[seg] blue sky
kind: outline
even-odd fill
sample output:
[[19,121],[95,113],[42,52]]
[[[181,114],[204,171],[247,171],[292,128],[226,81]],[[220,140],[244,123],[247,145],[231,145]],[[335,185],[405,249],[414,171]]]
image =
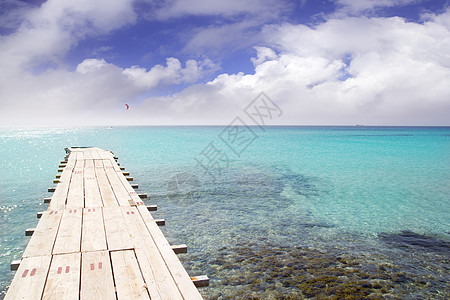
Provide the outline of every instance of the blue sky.
[[[289,125],[450,125],[450,10],[448,1],[422,0],[301,0],[297,1],[277,0],[218,1],[214,0],[91,0],[41,1],[1,0],[0,8],[0,126],[83,125],[140,125],[229,124],[262,90],[286,112],[275,123]],[[125,110],[125,103],[130,104],[131,110]]]

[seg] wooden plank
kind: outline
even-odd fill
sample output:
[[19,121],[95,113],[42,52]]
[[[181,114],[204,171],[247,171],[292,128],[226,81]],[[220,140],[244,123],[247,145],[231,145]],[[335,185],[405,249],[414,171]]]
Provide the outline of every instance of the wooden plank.
[[91,155],[93,159],[101,159],[99,154],[98,151],[99,150],[93,149],[92,148]]
[[129,200],[133,200],[119,178],[119,174],[121,177],[122,175],[117,173],[114,169],[114,167],[111,161],[109,160],[103,160],[104,168],[117,200],[120,206],[130,206],[129,201]]
[[157,246],[159,251],[172,275],[172,276],[178,287],[181,293],[185,299],[203,299],[195,286],[190,279],[190,278],[180,261],[172,250],[170,245],[160,229],[145,206],[138,206],[136,207],[145,223],[148,230]]
[[127,191],[135,205],[144,205],[144,204],[140,197],[135,191],[133,187],[129,182],[125,176],[124,177],[122,171],[120,168],[116,163],[112,163],[113,168],[115,172],[116,172],[118,177],[122,183],[126,191]]
[[105,230],[103,220],[103,213],[101,207],[95,208],[83,208],[82,230],[82,234],[81,249],[82,252],[91,251],[106,250],[107,248]]
[[56,299],[60,300],[79,299],[80,275],[80,271],[81,253],[74,253],[58,255],[53,255],[42,299],[50,299],[54,300]]
[[108,250],[112,251],[115,250],[132,249],[133,245],[132,241],[126,227],[121,211],[119,207],[104,207],[103,210],[106,238]]
[[106,160],[114,160],[114,156],[110,151],[106,151],[102,149],[96,148],[99,150],[97,150],[99,154],[101,159]]
[[154,242],[144,222],[135,207],[123,207],[121,208],[125,223],[134,245],[136,256],[151,297],[151,299],[183,299],[172,276],[160,254],[158,248]]
[[53,247],[55,242],[56,236],[60,222],[63,211],[46,210],[43,214],[36,228],[34,233],[29,242],[23,254],[23,258],[27,257],[47,255],[51,255]]
[[81,292],[80,299],[96,299],[115,300],[116,296],[110,260],[109,251],[97,251],[95,252],[86,252],[82,253],[81,278]]
[[95,167],[95,171],[102,199],[103,205],[105,207],[113,207],[118,206],[118,203],[110,184],[105,172],[102,160],[95,160],[94,163]]
[[91,208],[103,206],[100,191],[95,172],[94,167],[94,161],[91,159],[85,160],[84,173],[85,203],[85,207]]
[[84,185],[83,180],[84,164],[84,160],[77,160],[70,183],[69,188],[67,199],[66,208],[70,208],[74,209],[79,208],[84,208]]
[[82,149],[81,148],[79,152],[78,150],[77,157],[77,161],[85,160],[84,159],[84,150]]
[[119,251],[111,252],[111,257],[113,273],[117,290],[117,297],[119,300],[124,299],[150,299],[148,292],[138,266],[134,252],[131,249],[126,251]]
[[83,151],[84,158],[82,159],[87,160],[93,159],[92,158],[92,151],[88,149],[84,150],[86,151]]
[[68,192],[68,188],[70,183],[73,171],[73,166],[67,166],[63,171],[59,180],[60,180],[53,195],[52,194],[51,200],[49,205],[49,209],[55,210],[59,210],[64,209],[66,204]]
[[82,209],[78,208],[79,209],[68,209],[64,210],[59,229],[56,238],[55,244],[53,250],[53,254],[60,254],[76,252],[80,251],[81,238],[82,216]]
[[51,256],[48,255],[44,256],[39,256],[26,258],[22,259],[19,267],[9,288],[4,300],[31,299],[41,299],[45,283],[51,260]]

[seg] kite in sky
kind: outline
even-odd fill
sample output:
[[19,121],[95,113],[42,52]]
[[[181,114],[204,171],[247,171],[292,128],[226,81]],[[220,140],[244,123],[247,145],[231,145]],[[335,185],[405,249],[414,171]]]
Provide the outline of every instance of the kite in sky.
[[130,105],[126,104],[125,103],[127,110],[129,110],[129,106]]

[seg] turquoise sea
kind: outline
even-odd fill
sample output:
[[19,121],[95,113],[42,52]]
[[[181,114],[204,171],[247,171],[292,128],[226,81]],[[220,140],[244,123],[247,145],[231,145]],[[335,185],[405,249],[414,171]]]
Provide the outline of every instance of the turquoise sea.
[[210,287],[200,289],[205,299],[301,299],[305,298],[356,299],[450,299],[450,127],[245,127],[244,133],[218,127],[118,127],[13,129],[7,128],[0,129],[0,290],[2,299],[15,273],[8,270],[10,262],[20,258],[29,238],[24,235],[24,230],[37,225],[36,212],[47,209],[43,201],[65,154],[64,148],[72,146],[94,146],[113,151],[139,186],[139,191],[151,195],[145,203],[158,205],[158,212],[153,216],[166,219],[165,234],[172,244],[188,244],[188,254],[179,255],[190,275],[207,275],[211,278]]

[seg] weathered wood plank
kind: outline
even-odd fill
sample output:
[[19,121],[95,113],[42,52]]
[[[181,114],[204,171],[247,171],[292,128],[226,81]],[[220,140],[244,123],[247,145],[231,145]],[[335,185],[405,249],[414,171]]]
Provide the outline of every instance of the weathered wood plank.
[[121,207],[126,226],[133,242],[137,259],[150,293],[151,299],[183,299],[172,276],[160,254],[158,249],[153,240],[146,226],[135,207]]
[[156,244],[160,253],[164,260],[169,270],[181,293],[185,299],[203,299],[195,286],[190,279],[190,278],[186,271],[174,252],[160,229],[145,206],[138,206],[136,207],[145,223],[147,228]]
[[99,150],[97,150],[99,154],[101,159],[106,160],[114,160],[114,155],[109,151],[107,151],[97,148]]
[[129,201],[129,200],[133,200],[132,199],[128,192],[122,183],[121,179],[118,177],[123,175],[119,174],[114,170],[114,166],[110,160],[103,160],[103,162],[108,179],[111,185],[117,200],[120,206],[130,206]]
[[80,298],[81,300],[86,299],[86,300],[95,299],[115,300],[116,296],[110,260],[109,251],[96,251],[94,252],[86,252],[82,253],[81,280],[81,287]]
[[144,204],[140,197],[135,191],[133,187],[129,182],[125,176],[123,176],[122,171],[117,164],[113,163],[112,164],[113,168],[123,185],[125,189],[128,193],[134,203],[134,205],[144,205]]
[[131,238],[127,230],[123,216],[119,207],[104,207],[103,210],[106,238],[108,250],[112,251],[114,250],[133,249],[133,244]]
[[68,192],[68,188],[70,183],[73,171],[74,166],[72,164],[71,166],[67,166],[63,171],[59,180],[60,181],[57,185],[56,189],[51,198],[49,206],[49,209],[55,210],[59,210],[64,209],[66,204]]
[[76,253],[53,255],[42,299],[44,300],[49,299],[67,300],[71,299],[75,300],[79,299],[80,273],[81,252]]
[[93,149],[91,151],[92,158],[95,159],[101,159],[99,154],[98,151],[99,150]]
[[70,208],[75,209],[84,207],[84,184],[83,180],[84,160],[77,160],[70,183],[69,188],[67,199],[66,208]]
[[83,208],[82,230],[81,237],[82,235],[81,248],[81,252],[91,251],[107,250],[105,230],[103,220],[103,214],[101,206],[96,208]]
[[84,152],[83,150],[83,155],[84,155],[83,159],[85,160],[89,160],[92,159],[92,151],[88,149],[87,148]]
[[22,260],[14,278],[9,288],[6,296],[3,300],[11,300],[24,299],[28,300],[41,299],[48,271],[50,266],[51,256],[47,255],[45,256],[40,256],[24,258]]
[[60,254],[76,252],[80,251],[81,238],[82,216],[82,209],[78,208],[79,209],[68,209],[64,210],[59,229],[56,238],[55,244],[53,250],[53,254]]
[[85,202],[85,207],[99,207],[103,205],[102,202],[100,191],[95,172],[94,167],[94,161],[91,159],[85,161],[84,172]]
[[61,218],[63,211],[59,211],[47,210],[42,215],[33,235],[30,240],[23,254],[23,258],[27,257],[47,255],[51,255],[52,251],[55,241]]
[[103,162],[102,160],[95,160],[94,163],[95,167],[95,171],[102,199],[103,205],[105,207],[113,207],[118,206],[118,203],[110,184],[105,172]]
[[79,152],[78,150],[77,157],[77,161],[85,160],[84,159],[84,150],[82,149],[81,148]]
[[140,272],[138,264],[133,250],[128,250],[126,251],[119,251],[111,252],[111,257],[113,273],[117,290],[117,297],[119,300],[124,299],[150,299],[146,286]]

